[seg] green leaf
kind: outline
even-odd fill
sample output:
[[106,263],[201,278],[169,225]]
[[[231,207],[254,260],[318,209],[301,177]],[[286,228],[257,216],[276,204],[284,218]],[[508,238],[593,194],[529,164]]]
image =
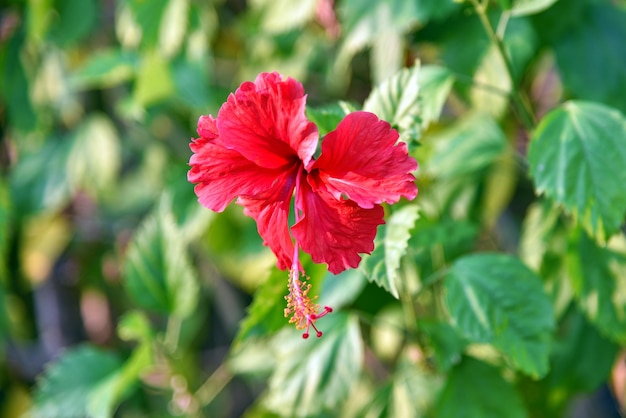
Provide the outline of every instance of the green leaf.
[[557,341],[554,348],[551,363],[551,370],[546,380],[554,387],[565,388],[571,391],[578,391],[591,392],[599,388],[606,380],[610,374],[620,347],[600,334],[596,328],[589,323],[579,310],[575,309],[565,319],[560,326],[560,334],[564,337]]
[[83,418],[88,415],[88,402],[93,391],[108,378],[120,369],[122,363],[116,356],[90,346],[86,345],[64,353],[60,359],[48,368],[38,382],[34,398],[34,403],[31,413],[34,418]]
[[446,323],[430,321],[420,321],[418,327],[426,336],[432,348],[432,354],[438,369],[437,370],[442,372],[446,372],[461,361],[463,352],[468,342],[459,334],[458,330]]
[[275,370],[269,381],[269,387],[263,403],[269,410],[291,417],[311,416],[326,410],[332,410],[344,400],[361,373],[363,350],[358,321],[356,317],[340,313],[332,313],[316,323],[325,334],[320,338],[303,339],[300,332],[291,330],[278,334],[275,339],[275,354],[278,360]]
[[108,49],[95,52],[89,55],[84,63],[71,75],[71,83],[78,88],[84,89],[97,87],[106,88],[120,84],[131,79],[137,70],[139,60],[137,54],[130,51],[118,49]]
[[578,303],[589,319],[594,324],[608,337],[621,344],[626,343],[626,240],[623,233],[612,239],[606,247],[601,247],[582,230],[576,230],[573,234],[570,248],[567,257],[567,263],[574,292]]
[[419,98],[420,85],[419,82],[419,63],[410,69],[404,69],[392,77],[383,82],[374,88],[364,103],[363,110],[375,113],[379,118],[387,121],[395,128],[402,132],[421,125]]
[[187,254],[187,243],[184,235],[177,226],[168,204],[165,198],[156,213],[149,216],[142,224],[129,245],[124,264],[125,285],[130,295],[140,307],[162,313],[175,315],[183,318],[189,315],[195,308],[198,298],[199,287],[196,275]]
[[578,223],[582,225],[592,234],[601,238],[614,233],[619,229],[626,212],[626,195],[623,188],[626,183],[626,120],[618,111],[602,105],[588,102],[568,102],[544,116],[533,135],[528,154],[530,173],[534,180],[537,191],[546,195],[564,206],[576,216]]
[[475,113],[463,119],[452,127],[431,138],[435,145],[435,151],[431,158],[424,165],[427,173],[439,179],[446,179],[481,174],[492,165],[505,151],[507,144],[506,137],[494,120],[487,115]]
[[502,378],[498,370],[493,367],[474,359],[467,357],[451,371],[437,404],[437,418],[456,418],[460,417],[469,418],[501,417],[514,418],[522,418],[527,416],[522,400],[512,384]]
[[133,93],[133,98],[140,106],[149,106],[168,98],[172,96],[175,91],[175,88],[168,62],[155,51],[150,51],[142,57],[142,61],[138,71],[136,83]]
[[429,124],[438,120],[444,105],[448,97],[455,80],[453,74],[447,69],[443,67],[430,65],[420,67],[418,78],[418,82],[420,86],[419,96],[420,104],[420,116],[422,124],[422,128],[427,128]]
[[406,205],[392,214],[385,225],[380,225],[375,242],[375,249],[371,254],[363,257],[360,269],[370,281],[385,289],[395,297],[399,298],[397,287],[398,273],[402,257],[406,254],[407,246],[410,236],[410,231],[418,217],[418,207],[415,205]]
[[25,152],[20,158],[17,165],[10,174],[9,182],[14,205],[16,209],[16,214],[23,215],[44,210],[56,211],[68,202],[70,195],[70,182],[67,175],[67,162],[72,143],[70,139],[51,136],[46,139],[44,146],[39,149]]
[[432,219],[425,217],[420,217],[416,222],[408,246],[407,256],[414,260],[418,267],[423,279],[427,279],[444,267],[444,263],[449,263],[459,256],[472,250],[479,230],[478,226],[470,222],[447,219]]
[[358,109],[349,103],[340,101],[334,104],[318,107],[306,107],[306,116],[317,126],[320,136],[323,136],[336,129],[336,127],[341,120],[348,114]]
[[56,12],[54,14],[50,26],[49,35],[50,39],[61,46],[68,47],[78,42],[92,31],[96,26],[96,20],[98,16],[98,2],[95,0],[55,0]]
[[6,47],[0,49],[0,97],[3,98],[3,106],[6,106],[7,118],[8,125],[22,131],[28,131],[35,127],[37,120],[37,116],[33,107],[30,95],[31,83],[27,77],[24,64],[22,61],[22,49],[24,46],[24,37],[19,31],[7,43]]
[[288,320],[284,315],[284,309],[286,305],[284,297],[288,292],[288,273],[277,269],[273,268],[269,277],[256,291],[246,317],[241,323],[239,331],[235,339],[236,344],[241,343],[251,337],[269,335],[288,325]]
[[141,46],[148,49],[155,47],[158,43],[161,29],[161,23],[165,11],[170,0],[130,0],[124,3],[129,6],[135,21],[141,32]]
[[364,418],[393,418],[397,417],[410,418],[421,418],[427,416],[435,401],[443,382],[439,376],[427,372],[422,365],[414,363],[403,358],[397,364],[396,370],[388,383],[374,393],[373,398],[357,416]]
[[550,300],[544,291],[540,279],[515,257],[502,254],[472,254],[459,259],[453,264],[445,279],[446,303],[454,324],[466,338],[474,342],[491,344],[496,348],[518,369],[534,377],[544,376],[548,370],[548,357],[550,350],[551,333],[554,328],[554,316]]
[[[626,112],[626,86],[624,82],[626,75],[626,56],[623,52],[623,41],[626,37],[626,10],[609,2],[586,2],[574,22],[553,45],[557,64],[562,78],[564,88],[576,98],[601,102]],[[575,10],[577,6],[570,6],[571,1],[560,1]]]
[[511,10],[512,15],[517,16],[528,15],[538,13],[548,8],[554,4],[558,0],[512,0],[513,4]]

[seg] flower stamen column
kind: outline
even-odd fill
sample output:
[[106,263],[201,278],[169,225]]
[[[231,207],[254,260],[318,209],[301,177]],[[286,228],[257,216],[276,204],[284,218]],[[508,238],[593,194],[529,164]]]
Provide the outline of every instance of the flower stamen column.
[[[316,320],[333,311],[331,307],[325,306],[322,312],[318,313],[320,308],[318,304],[313,303],[317,296],[312,299],[307,295],[311,287],[311,283],[306,283],[306,275],[300,280],[299,251],[299,246],[297,238],[294,243],[294,251],[292,259],[292,264],[289,274],[289,293],[285,298],[287,301],[287,306],[284,311],[285,318],[293,314],[289,322],[295,324],[297,329],[304,329],[303,338],[308,339],[310,328],[314,329],[318,338],[324,334],[315,325]],[[294,205],[295,224],[301,220],[297,202]],[[298,195],[298,187],[301,177],[301,170],[299,170],[296,180],[295,192],[296,200]]]

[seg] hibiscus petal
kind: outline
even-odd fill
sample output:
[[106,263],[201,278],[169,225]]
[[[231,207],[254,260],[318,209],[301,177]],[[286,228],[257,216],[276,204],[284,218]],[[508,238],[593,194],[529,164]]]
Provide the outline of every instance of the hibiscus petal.
[[245,81],[228,99],[219,111],[217,123],[221,139],[226,147],[237,151],[242,155],[259,166],[273,169],[289,164],[299,158],[304,164],[308,164],[316,150],[318,135],[316,126],[305,117],[306,98],[302,85],[291,78],[283,80],[279,73],[263,73],[258,76],[254,83]]
[[256,195],[264,192],[275,184],[281,172],[259,167],[245,158],[236,151],[227,149],[220,142],[214,118],[205,115],[198,121],[198,131],[201,136],[189,145],[193,153],[189,163],[191,167],[188,173],[188,180],[196,185],[194,189],[200,203],[204,206],[220,213],[235,197],[243,195]]
[[406,144],[401,142],[397,144],[398,134],[387,122],[378,119],[374,114],[367,112],[355,112],[346,116],[338,125],[335,131],[328,133],[322,143],[322,152],[320,158],[312,163],[308,169],[311,174],[310,182],[314,189],[324,188],[337,199],[341,199],[343,194],[363,208],[371,208],[383,202],[395,203],[403,196],[412,200],[417,194],[415,178],[410,172],[417,169],[417,161],[409,156]]
[[277,176],[277,180],[274,185],[258,198],[248,197],[240,197],[236,202],[244,207],[244,213],[256,220],[258,232],[264,241],[264,245],[269,246],[277,258],[277,267],[282,270],[290,268],[292,263],[294,247],[288,226],[289,211],[291,206],[291,200],[293,193],[295,179],[294,170]]
[[292,228],[292,234],[302,249],[311,255],[313,261],[317,263],[327,263],[330,272],[337,274],[348,268],[353,268],[357,267],[361,259],[360,253],[372,253],[377,226],[384,223],[384,209],[379,205],[374,205],[370,208],[362,208],[354,202],[349,200],[337,200],[331,195],[323,191],[317,193],[313,192],[309,184],[304,181],[300,185],[296,203],[304,215]]

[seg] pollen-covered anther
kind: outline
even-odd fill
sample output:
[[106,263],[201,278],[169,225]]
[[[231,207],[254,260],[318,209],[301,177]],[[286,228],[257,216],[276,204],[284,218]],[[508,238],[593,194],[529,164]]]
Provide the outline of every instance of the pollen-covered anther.
[[315,331],[318,338],[324,334],[316,327],[315,322],[322,317],[333,311],[331,307],[325,306],[320,313],[320,306],[314,303],[317,296],[310,298],[308,295],[311,287],[310,283],[306,283],[306,277],[303,281],[299,277],[299,271],[290,270],[289,293],[285,298],[287,302],[287,306],[284,311],[285,317],[292,316],[288,322],[295,324],[296,328],[300,330],[305,330],[302,337],[307,340],[311,327]]

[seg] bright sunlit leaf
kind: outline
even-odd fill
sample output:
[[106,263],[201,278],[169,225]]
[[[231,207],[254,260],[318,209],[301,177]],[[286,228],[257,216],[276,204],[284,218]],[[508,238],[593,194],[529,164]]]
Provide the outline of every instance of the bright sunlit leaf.
[[309,416],[325,411],[333,411],[336,406],[347,397],[361,371],[363,354],[363,347],[357,317],[334,311],[316,324],[323,328],[324,334],[320,339],[303,339],[300,332],[291,330],[278,334],[275,340],[275,352],[279,360],[269,382],[269,387],[263,402],[267,408],[282,415],[296,417]]
[[415,205],[407,205],[393,213],[386,222],[386,224],[379,227],[375,243],[375,248],[372,254],[363,257],[360,269],[364,272],[368,280],[375,283],[389,292],[395,297],[398,298],[397,280],[399,280],[398,272],[400,267],[400,262],[407,250],[407,244],[411,236],[410,231],[418,217],[418,207]]

